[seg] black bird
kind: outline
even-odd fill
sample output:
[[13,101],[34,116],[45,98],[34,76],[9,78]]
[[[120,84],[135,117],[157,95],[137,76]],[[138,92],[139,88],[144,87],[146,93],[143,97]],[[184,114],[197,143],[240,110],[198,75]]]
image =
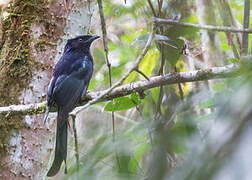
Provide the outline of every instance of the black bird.
[[93,72],[93,59],[90,52],[90,46],[93,41],[100,36],[83,35],[72,39],[69,39],[64,49],[64,53],[56,65],[53,74],[48,90],[47,97],[47,109],[44,121],[45,122],[52,106],[57,105],[58,112],[57,117],[56,143],[55,152],[55,157],[52,165],[50,169],[46,175],[50,177],[58,173],[59,170],[64,159],[65,165],[65,173],[67,173],[67,167],[66,163],[67,153],[67,133],[68,121],[69,113],[73,110],[75,106],[81,99],[81,97],[85,95]]

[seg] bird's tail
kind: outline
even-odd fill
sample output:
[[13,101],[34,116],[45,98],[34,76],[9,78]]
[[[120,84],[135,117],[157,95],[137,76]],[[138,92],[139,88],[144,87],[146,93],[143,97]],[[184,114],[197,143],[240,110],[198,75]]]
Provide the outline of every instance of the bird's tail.
[[69,114],[65,112],[64,111],[63,109],[59,107],[58,111],[57,122],[56,142],[55,153],[55,157],[52,165],[50,169],[47,174],[48,177],[51,177],[57,174],[60,169],[63,159],[65,162],[65,175],[67,172],[66,158],[67,156],[67,126],[68,118]]

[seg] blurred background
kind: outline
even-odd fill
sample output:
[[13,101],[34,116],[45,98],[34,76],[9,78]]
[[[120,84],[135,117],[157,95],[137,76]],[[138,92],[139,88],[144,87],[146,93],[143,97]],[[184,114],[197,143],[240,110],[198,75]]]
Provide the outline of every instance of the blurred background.
[[[79,121],[84,122],[83,126],[78,126],[78,134],[80,146],[80,155],[81,165],[79,175],[76,171],[74,156],[68,178],[73,179],[78,176],[82,179],[156,179],[221,179],[252,179],[252,157],[251,159],[252,146],[249,141],[252,137],[251,120],[251,64],[246,62],[241,76],[220,80],[214,80],[201,82],[183,83],[155,88],[144,92],[146,96],[142,100],[135,94],[140,103],[134,107],[126,105],[128,100],[117,98],[116,103],[109,102],[99,103],[93,106],[79,116]],[[105,0],[103,3],[108,35],[109,58],[112,66],[112,82],[118,81],[133,65],[135,61],[142,51],[152,29],[152,22],[154,17],[166,18],[184,22],[204,25],[229,26],[240,29],[243,27],[245,1],[235,0],[216,1],[208,0],[193,0],[185,1],[181,0],[147,1],[121,0],[113,1]],[[206,31],[195,28],[176,26],[160,26],[157,31],[161,38],[157,37],[140,65],[140,70],[149,77],[176,71],[182,72],[240,63],[240,56],[251,54],[251,35],[248,39],[248,51],[244,55],[242,48],[242,34]],[[88,90],[97,90],[107,88],[109,83],[108,71],[105,61],[105,56],[101,40],[93,45],[93,53],[95,61],[95,73]],[[101,34],[98,8],[95,8],[93,14],[91,28],[92,34]],[[134,72],[126,79],[125,84],[144,79],[141,75]],[[115,111],[115,143],[112,139],[112,125],[110,111]],[[180,52],[185,45],[185,52]],[[165,35],[169,40],[163,40]],[[132,100],[132,95],[127,97]]]
[[[160,76],[173,72],[186,72],[229,65],[240,66],[239,72],[224,79],[173,84],[147,90],[142,93],[134,93],[128,96],[116,98],[112,101],[101,102],[91,106],[77,116],[76,123],[78,138],[80,165],[78,170],[76,163],[75,145],[73,132],[69,132],[68,145],[68,173],[65,178],[63,167],[58,175],[52,178],[45,178],[47,169],[52,161],[55,113],[50,114],[48,126],[43,125],[41,120],[43,116],[23,127],[36,132],[32,137],[43,145],[32,148],[41,148],[35,156],[41,170],[35,169],[34,172],[40,172],[39,176],[31,175],[31,179],[41,178],[48,179],[127,180],[200,180],[204,179],[225,180],[252,180],[252,125],[252,83],[251,79],[252,61],[252,42],[251,35],[240,33],[208,31],[200,29],[200,25],[224,26],[239,29],[251,27],[250,14],[250,0],[117,0],[103,0],[103,5],[108,41],[108,58],[111,63],[111,69],[112,85],[120,80],[126,72],[132,68],[137,58],[142,52],[153,27],[157,26],[156,34],[150,48],[138,67],[148,77]],[[102,36],[99,11],[97,1],[84,1],[84,7],[77,11],[71,9],[61,10],[68,3],[74,7],[79,7],[71,1],[59,1],[61,6],[54,6],[55,1],[51,0],[47,2],[52,8],[51,12],[60,14],[69,13],[66,23],[61,23],[61,19],[52,20],[49,24],[55,21],[54,27],[49,25],[43,20],[36,21],[40,25],[29,26],[32,30],[35,43],[31,43],[31,53],[36,52],[39,61],[48,63],[44,68],[51,71],[54,64],[53,58],[57,61],[61,55],[61,51],[67,39],[78,34],[84,34],[88,32]],[[97,91],[109,88],[109,78],[102,38],[94,42],[91,48],[94,59],[95,70],[88,91]],[[43,78],[34,85],[41,96],[33,101],[27,100],[23,97],[30,92],[26,89],[17,102],[7,97],[8,101],[2,101],[1,106],[21,103],[25,104],[44,101],[50,72],[40,76]],[[198,27],[185,27],[177,25],[167,25],[153,24],[154,18],[170,19],[174,21],[198,24]],[[1,38],[0,45],[1,59],[4,51],[3,38],[7,42],[9,35],[2,22],[0,34]],[[123,84],[127,84],[145,79],[142,75],[133,71]],[[0,84],[0,98],[11,96],[7,92],[13,92]],[[1,8],[8,8],[7,1],[0,1]],[[1,18],[6,19],[9,15],[1,10]],[[112,111],[114,115],[115,132],[113,134]],[[55,27],[65,30],[51,32]],[[42,33],[45,30],[49,32],[50,38]],[[36,41],[42,37],[51,41]],[[17,166],[25,173],[27,169],[23,167]],[[7,126],[0,123],[1,131]],[[0,79],[6,80],[6,76],[0,75]],[[19,147],[15,139],[13,147]],[[36,16],[41,16],[35,7]],[[39,123],[39,128],[34,128],[35,123]],[[19,137],[15,130],[13,137]],[[4,65],[0,58],[1,70]],[[25,116],[29,120],[35,116]],[[11,129],[19,129],[11,124]],[[13,24],[19,21],[10,20]],[[29,164],[21,158],[21,162]],[[46,47],[51,47],[52,53]],[[15,42],[20,41],[16,36]],[[14,61],[20,63],[26,63],[22,61]],[[38,134],[42,130],[47,131]]]

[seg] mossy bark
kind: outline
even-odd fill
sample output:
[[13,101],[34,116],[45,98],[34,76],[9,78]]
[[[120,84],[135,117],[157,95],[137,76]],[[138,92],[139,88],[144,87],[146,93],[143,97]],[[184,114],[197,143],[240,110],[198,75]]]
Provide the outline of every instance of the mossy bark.
[[[71,2],[75,4],[66,4],[65,0],[52,1],[46,0],[13,0],[2,12],[0,36],[0,106],[5,106],[14,104],[31,103],[39,102],[45,99],[46,90],[54,64],[55,57],[59,54],[58,47],[63,45],[63,43],[58,43],[64,35],[67,18],[71,10],[78,10],[78,8],[85,8],[86,4],[76,0]],[[49,129],[42,122],[42,116],[0,116],[0,179],[10,178],[13,179],[34,179],[44,177],[53,144],[52,138],[54,133],[53,123]],[[47,141],[46,148],[44,146]]]
[[[39,11],[37,4],[38,3],[44,4],[43,0],[39,0],[42,2],[30,1],[26,1],[18,0],[11,2],[4,12],[8,14],[2,17],[1,29],[0,50],[0,105],[3,106],[14,104],[19,104],[19,97],[23,89],[28,86],[31,80],[33,68],[32,67],[33,62],[30,55],[30,44],[31,38],[29,32],[30,26],[35,18],[34,14]],[[12,117],[6,116],[1,116],[0,125],[0,158],[2,159],[6,154],[9,140],[13,130],[18,130],[23,128],[22,116],[16,116]],[[0,165],[1,167],[5,166],[5,163],[1,162]]]

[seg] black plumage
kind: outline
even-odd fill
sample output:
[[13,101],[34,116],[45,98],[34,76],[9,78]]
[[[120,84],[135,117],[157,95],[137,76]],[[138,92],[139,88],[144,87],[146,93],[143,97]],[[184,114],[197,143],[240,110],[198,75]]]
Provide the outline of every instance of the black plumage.
[[59,170],[63,161],[65,162],[65,173],[67,173],[67,167],[66,163],[67,153],[67,133],[68,121],[69,113],[73,110],[75,106],[81,99],[81,97],[85,95],[93,72],[93,59],[90,53],[90,46],[93,41],[100,37],[98,36],[84,35],[68,40],[66,45],[64,49],[64,53],[56,65],[54,69],[52,78],[48,89],[47,98],[47,111],[45,116],[44,121],[45,122],[52,106],[57,105],[58,110],[57,121],[56,137],[55,156],[53,163],[50,169],[47,174],[47,176],[53,176],[58,173]]

